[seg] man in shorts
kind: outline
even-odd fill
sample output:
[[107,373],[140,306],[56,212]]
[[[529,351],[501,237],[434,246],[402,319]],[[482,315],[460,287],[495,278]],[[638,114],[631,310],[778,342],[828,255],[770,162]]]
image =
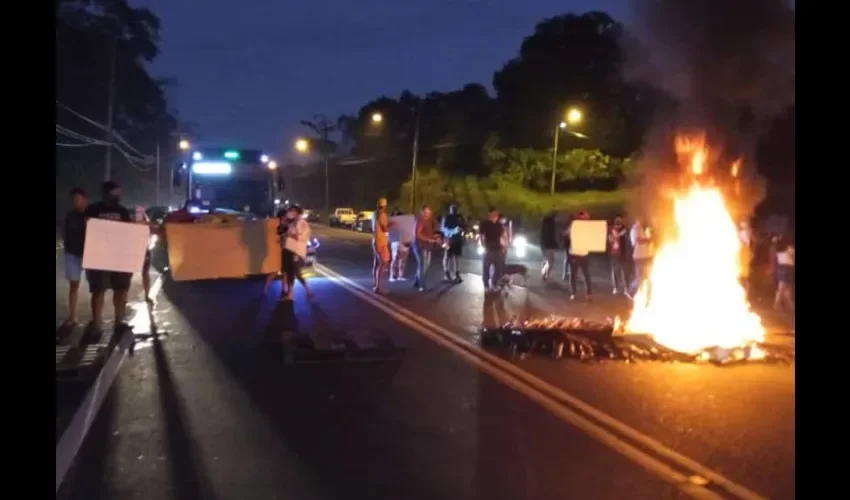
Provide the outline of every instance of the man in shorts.
[[372,225],[373,231],[373,276],[374,284],[373,291],[376,293],[382,293],[382,276],[389,266],[390,260],[389,225],[389,218],[387,212],[387,198],[379,198],[377,208],[373,215]]
[[81,188],[74,188],[71,192],[72,209],[66,216],[63,236],[64,256],[64,266],[65,276],[69,283],[68,304],[68,316],[62,325],[68,327],[75,325],[77,321],[76,316],[77,311],[79,286],[82,273],[82,259],[84,247],[86,224],[86,211],[88,204],[87,196]]
[[[115,317],[116,330],[123,331],[129,327],[124,323],[127,297],[131,282],[132,273],[127,273],[87,269],[86,274],[91,293],[92,321],[89,329],[93,334],[101,331],[104,302],[106,290],[112,290],[112,295]],[[132,222],[131,214],[128,209],[120,204],[121,187],[113,181],[107,181],[102,185],[101,192],[103,200],[88,206],[86,213],[86,218],[95,218],[126,222]]]
[[[410,253],[412,241],[412,234],[400,224],[391,224],[389,235],[391,250],[391,257],[389,281],[391,282],[407,280],[404,276],[408,258]],[[396,208],[391,215],[393,217],[403,215],[401,211]]]
[[462,251],[464,243],[463,232],[463,219],[458,213],[458,208],[456,204],[451,204],[448,209],[448,213],[443,219],[441,227],[441,231],[446,242],[446,247],[443,260],[443,267],[446,280],[461,283],[462,279],[459,270],[459,259],[462,255]]

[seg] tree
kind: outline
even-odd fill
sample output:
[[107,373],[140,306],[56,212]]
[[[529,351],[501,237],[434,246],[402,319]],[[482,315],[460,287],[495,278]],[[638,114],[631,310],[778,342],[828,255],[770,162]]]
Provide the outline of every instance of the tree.
[[[519,55],[494,74],[493,83],[497,93],[497,101],[500,118],[500,135],[506,144],[515,147],[551,148],[554,130],[568,107],[575,106],[583,110],[584,119],[577,128],[590,139],[590,146],[618,156],[628,156],[639,146],[645,126],[649,119],[652,97],[647,89],[627,84],[622,76],[624,54],[621,44],[624,33],[622,25],[603,12],[589,12],[582,15],[568,14],[547,19],[537,25],[534,34],[524,39]],[[565,148],[588,147],[567,136]]]
[[[175,83],[170,80],[156,80],[148,74],[145,65],[159,55],[159,19],[148,9],[130,7],[125,0],[59,0],[56,13],[56,98],[61,104],[90,119],[93,124],[62,108],[57,113],[57,124],[86,136],[100,140],[106,138],[102,126],[108,122],[107,99],[111,87],[115,91],[113,129],[140,152],[152,155],[158,142],[166,144],[177,125],[175,116],[169,111],[165,95],[166,87]],[[64,193],[71,183],[93,189],[102,178],[104,152],[102,147],[83,148],[57,148],[57,188]],[[115,153],[115,176],[124,183],[127,196],[134,199],[134,183],[143,182],[144,189],[137,196],[146,200],[153,197],[153,170],[131,165],[122,155]],[[66,137],[56,142],[70,142]],[[110,73],[114,74],[114,83],[110,81]],[[138,152],[131,152],[133,157],[140,156]]]

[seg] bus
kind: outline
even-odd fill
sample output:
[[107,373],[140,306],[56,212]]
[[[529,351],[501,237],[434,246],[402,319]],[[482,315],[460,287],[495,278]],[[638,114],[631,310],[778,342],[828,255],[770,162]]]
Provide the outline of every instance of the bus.
[[192,200],[194,212],[239,212],[261,217],[273,217],[280,203],[280,196],[284,190],[285,182],[276,162],[270,159],[268,155],[258,150],[225,148],[201,148],[188,153],[187,158],[174,173],[173,182],[175,186],[185,187],[185,200]]

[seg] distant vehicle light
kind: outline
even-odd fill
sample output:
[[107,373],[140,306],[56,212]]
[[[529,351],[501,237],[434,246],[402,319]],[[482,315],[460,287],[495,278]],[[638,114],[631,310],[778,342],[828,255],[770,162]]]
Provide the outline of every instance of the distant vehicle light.
[[192,164],[192,169],[193,173],[201,175],[230,175],[232,172],[232,165],[227,162],[200,162]]
[[240,158],[240,153],[237,151],[233,150],[229,150],[224,152],[224,157],[227,159],[235,160]]
[[262,163],[266,163],[270,160],[269,159],[268,155],[264,155],[266,154],[262,155],[260,159]]
[[202,153],[195,151],[192,156],[193,160],[198,161],[202,160],[203,158],[203,157]]
[[202,211],[199,207],[194,206],[190,206],[188,210],[190,214],[191,213],[196,214],[203,212]]
[[485,249],[483,245],[479,244],[477,247],[477,255],[481,256],[485,254]]
[[275,205],[280,205],[280,199],[275,199],[274,202]]

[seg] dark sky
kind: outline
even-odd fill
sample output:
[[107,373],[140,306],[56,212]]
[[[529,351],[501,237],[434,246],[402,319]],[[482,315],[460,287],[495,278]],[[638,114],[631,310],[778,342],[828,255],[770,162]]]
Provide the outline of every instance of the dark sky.
[[419,92],[453,90],[469,82],[481,82],[492,90],[492,73],[518,52],[519,45],[541,19],[564,13],[602,10],[623,21],[627,14],[627,0],[318,0],[294,2],[283,0],[131,0],[134,5],[148,7],[162,19],[162,54],[153,65],[153,74],[177,78],[179,85],[169,96],[184,118],[198,124],[204,143],[265,149],[275,154],[287,152],[295,137],[304,132],[298,122],[319,113],[334,117],[344,113],[353,113],[370,100],[384,94],[396,98],[403,89]]

